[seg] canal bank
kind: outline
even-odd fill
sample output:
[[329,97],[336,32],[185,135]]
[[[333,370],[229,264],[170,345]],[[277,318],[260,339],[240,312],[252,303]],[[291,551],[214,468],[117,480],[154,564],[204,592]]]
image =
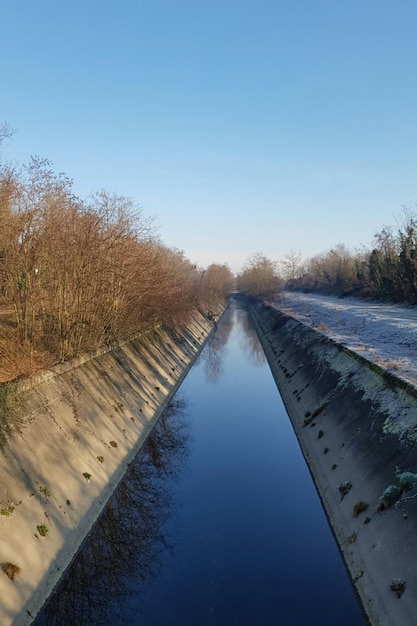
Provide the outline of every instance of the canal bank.
[[[2,626],[30,624],[56,585],[154,425],[197,357],[213,329],[213,324],[196,311],[187,327],[168,332],[160,329],[127,343],[99,352],[91,358],[77,360],[41,374],[19,385],[18,394],[24,405],[24,423],[20,433],[13,436],[0,455],[0,562],[8,565],[8,575],[0,575],[0,622]],[[13,566],[18,567],[13,580]]]
[[290,422],[246,308],[234,298],[170,406],[161,417],[113,495],[53,597],[36,621],[36,626],[94,626],[126,624],[145,626],[321,626],[326,625],[363,626],[362,615]]
[[417,404],[415,388],[314,330],[270,306],[258,303],[248,306],[277,385],[283,399],[352,581],[371,624],[384,626],[413,624],[417,613],[417,569],[415,559],[417,544],[417,494],[415,476],[417,469]]

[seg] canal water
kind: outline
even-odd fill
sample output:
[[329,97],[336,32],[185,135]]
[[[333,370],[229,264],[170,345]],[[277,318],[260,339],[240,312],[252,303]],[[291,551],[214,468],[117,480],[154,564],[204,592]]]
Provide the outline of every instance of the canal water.
[[213,626],[354,626],[365,624],[295,436],[256,335],[245,311],[233,301],[168,409],[161,418],[43,613],[35,621],[36,626],[64,625]]

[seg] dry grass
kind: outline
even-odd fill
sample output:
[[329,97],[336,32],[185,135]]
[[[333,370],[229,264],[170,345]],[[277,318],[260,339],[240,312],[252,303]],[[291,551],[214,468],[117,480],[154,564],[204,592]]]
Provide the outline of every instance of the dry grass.
[[55,357],[50,353],[45,350],[35,350],[28,345],[22,345],[16,327],[13,308],[0,303],[0,383],[13,381],[18,378],[28,376],[41,369],[49,367],[56,361]]
[[4,562],[1,566],[2,571],[12,580],[14,580],[16,576],[20,575],[21,569],[18,565],[10,562]]

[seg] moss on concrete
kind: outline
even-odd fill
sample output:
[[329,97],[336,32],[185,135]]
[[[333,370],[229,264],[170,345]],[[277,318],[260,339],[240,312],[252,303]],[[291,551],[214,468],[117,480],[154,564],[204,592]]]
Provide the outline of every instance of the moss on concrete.
[[[413,386],[353,352],[271,306],[255,302],[249,306],[253,320],[279,390],[284,402],[346,566],[369,623],[384,626],[413,624],[417,613],[417,571],[415,567],[415,555],[417,551],[417,490],[414,483],[407,492],[401,492],[393,505],[380,511],[380,497],[389,486],[398,482],[398,468],[413,475],[417,469],[417,391]],[[352,516],[355,504],[362,501],[369,505],[367,518]],[[394,578],[406,581],[401,598],[392,592],[391,582]],[[316,435],[320,430],[324,432],[328,452],[323,454],[323,440]],[[341,497],[339,486],[348,483],[350,490]]]

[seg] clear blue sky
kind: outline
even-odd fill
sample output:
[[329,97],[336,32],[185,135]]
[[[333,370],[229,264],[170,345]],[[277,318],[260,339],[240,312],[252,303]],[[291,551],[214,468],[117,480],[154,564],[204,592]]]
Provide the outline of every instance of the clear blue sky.
[[417,1],[413,0],[210,0],[84,1],[2,0],[0,122],[7,122],[18,131],[4,152],[4,157],[26,163],[31,154],[49,158],[56,170],[73,177],[75,193],[83,197],[101,188],[132,197],[148,215],[154,215],[164,243],[184,250],[189,258],[204,266],[214,261],[227,262],[236,271],[250,252],[261,251],[276,260],[292,249],[308,257],[342,242],[352,248],[369,243],[384,224],[393,224],[403,205],[414,207],[417,197]]

